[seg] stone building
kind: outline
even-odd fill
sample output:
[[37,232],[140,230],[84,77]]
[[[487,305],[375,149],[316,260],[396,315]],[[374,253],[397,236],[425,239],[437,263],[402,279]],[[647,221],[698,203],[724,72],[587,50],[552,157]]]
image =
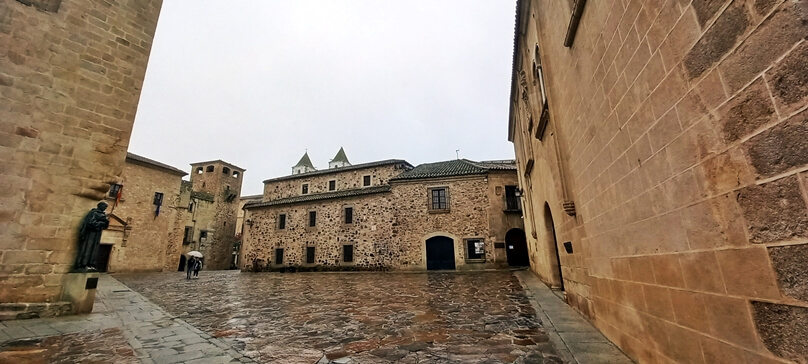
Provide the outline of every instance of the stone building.
[[515,196],[517,180],[513,161],[476,162],[460,160],[420,165],[414,168],[405,161],[396,159],[353,165],[348,162],[342,149],[327,170],[315,170],[311,163],[299,163],[295,168],[305,166],[308,171],[264,181],[263,201],[245,204],[244,231],[242,242],[242,270],[310,269],[315,270],[376,270],[479,269],[501,267],[507,264],[505,241],[509,240],[511,264],[526,264],[527,251],[522,225],[520,203]]
[[531,267],[546,284],[565,290],[567,302],[586,316],[625,352],[640,363],[779,363],[808,361],[808,198],[808,67],[808,1],[576,1],[518,0],[508,139],[514,142],[524,205]]
[[0,184],[3,192],[0,198],[0,303],[13,303],[27,310],[25,303],[35,303],[41,308],[61,300],[65,275],[71,268],[76,252],[76,233],[83,215],[107,195],[111,185],[120,181],[143,79],[161,6],[161,0],[132,1],[112,3],[87,0],[60,1],[56,0],[0,0],[0,96]]
[[182,219],[187,207],[180,204],[180,190],[182,179],[188,173],[165,164],[128,152],[120,182],[113,185],[106,197],[109,206],[107,210],[110,221],[110,227],[103,232],[95,267],[102,271],[117,273],[131,272],[162,271],[167,264],[166,252],[178,241],[174,227],[177,220]]

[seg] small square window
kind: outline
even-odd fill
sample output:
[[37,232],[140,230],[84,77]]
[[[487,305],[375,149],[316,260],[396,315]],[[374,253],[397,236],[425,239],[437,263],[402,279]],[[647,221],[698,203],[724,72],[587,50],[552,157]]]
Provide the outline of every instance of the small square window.
[[208,234],[208,231],[204,230],[203,230],[201,231],[200,232],[200,239],[206,239]]
[[466,239],[466,260],[485,260],[485,249],[484,240],[480,239]]
[[302,194],[308,194],[309,192],[309,185],[307,184],[303,184],[302,187]]
[[352,263],[354,260],[354,245],[343,245],[343,262],[346,263]]
[[336,190],[336,180],[332,180],[328,182],[328,189],[329,191],[333,191]]
[[306,247],[306,262],[307,264],[311,264],[315,263],[315,247],[313,246],[310,246]]
[[316,225],[317,214],[316,211],[309,211],[309,222],[308,226],[311,227],[315,227]]
[[284,249],[282,248],[276,248],[275,251],[275,264],[278,265],[283,264],[284,256]]
[[279,214],[278,217],[278,229],[281,230],[285,229],[287,216],[286,214]]
[[363,186],[370,186],[371,184],[371,176],[369,175],[365,175],[367,176],[363,176]]
[[164,194],[160,192],[155,192],[153,202],[154,205],[161,206],[163,201],[163,198]]
[[429,210],[434,211],[449,211],[449,204],[448,187],[439,187],[435,188],[429,188],[430,201]]
[[353,224],[353,207],[345,207],[344,210],[344,218],[345,216],[344,223],[347,224]]
[[119,199],[121,192],[122,194],[122,187],[124,187],[120,184],[111,184],[110,189],[108,195],[108,197],[115,199]]

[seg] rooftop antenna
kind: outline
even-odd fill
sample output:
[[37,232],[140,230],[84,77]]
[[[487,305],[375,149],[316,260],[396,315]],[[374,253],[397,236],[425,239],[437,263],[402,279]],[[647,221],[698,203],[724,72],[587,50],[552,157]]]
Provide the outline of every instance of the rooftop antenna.
[[459,161],[459,151],[461,150],[457,149],[456,150],[456,156]]

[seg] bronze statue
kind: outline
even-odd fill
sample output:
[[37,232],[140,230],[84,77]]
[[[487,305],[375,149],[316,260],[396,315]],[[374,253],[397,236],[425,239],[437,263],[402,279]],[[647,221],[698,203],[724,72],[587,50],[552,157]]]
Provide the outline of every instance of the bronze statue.
[[100,242],[102,231],[108,228],[109,224],[109,220],[104,211],[109,205],[104,201],[98,203],[97,207],[90,210],[83,219],[80,226],[78,240],[78,251],[74,267],[74,272],[83,272],[94,271],[97,269],[93,266]]

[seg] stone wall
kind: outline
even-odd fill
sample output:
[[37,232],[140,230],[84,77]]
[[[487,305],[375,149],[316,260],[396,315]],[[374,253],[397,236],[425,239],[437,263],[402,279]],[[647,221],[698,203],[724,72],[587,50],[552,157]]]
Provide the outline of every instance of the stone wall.
[[[126,241],[114,241],[107,239],[107,230],[102,235],[101,244],[113,244],[107,272],[113,273],[162,271],[165,264],[167,242],[174,240],[174,224],[184,210],[176,205],[182,177],[175,173],[168,173],[161,170],[127,162],[122,173],[122,182],[123,188],[120,202],[113,208],[115,204],[114,199],[107,199],[110,207],[107,211],[128,223],[130,232]],[[155,192],[162,192],[164,196],[159,215],[155,215],[156,206],[152,203]]]
[[1,0],[0,5],[0,83],[0,167],[2,194],[0,202],[0,302],[51,302],[60,300],[63,275],[70,270],[75,255],[77,229],[82,216],[105,196],[111,182],[119,182],[161,4],[160,0],[111,3],[83,0],[49,2],[39,10],[14,0]]
[[494,252],[494,261],[503,264],[507,264],[507,258],[504,246],[506,234],[512,229],[518,229],[524,231],[524,226],[523,215],[521,211],[506,211],[507,205],[505,186],[518,186],[518,177],[516,172],[511,170],[509,171],[493,171],[488,174],[488,191],[489,209],[487,213],[489,218],[489,235],[488,239],[492,244],[503,243],[503,248],[497,248]]
[[387,184],[390,178],[399,174],[404,171],[399,164],[389,164],[387,165],[344,171],[336,171],[339,169],[334,169],[335,173],[321,174],[310,176],[300,175],[293,179],[278,181],[269,180],[264,186],[264,201],[268,201],[288,197],[297,196],[301,194],[303,184],[309,184],[309,194],[328,192],[328,182],[332,180],[336,180],[336,190],[343,190],[354,189],[363,187],[363,177],[367,175],[371,175],[371,186],[378,186]]
[[[525,211],[534,271],[546,282],[559,286],[562,275],[568,301],[631,357],[641,362],[709,363],[726,362],[776,363],[808,360],[804,323],[808,316],[806,248],[808,242],[807,171],[808,110],[808,67],[808,1],[646,1],[612,0],[587,3],[571,48],[564,46],[571,14],[569,5],[547,0],[521,0],[512,103],[512,134],[523,188],[526,192]],[[541,114],[540,86],[533,60],[542,65],[549,108],[549,126],[540,139],[536,137]],[[563,241],[571,241],[574,253],[560,252],[561,274],[555,254]],[[563,208],[565,202],[575,202],[576,214],[570,217]],[[551,239],[554,226],[558,239]]]

